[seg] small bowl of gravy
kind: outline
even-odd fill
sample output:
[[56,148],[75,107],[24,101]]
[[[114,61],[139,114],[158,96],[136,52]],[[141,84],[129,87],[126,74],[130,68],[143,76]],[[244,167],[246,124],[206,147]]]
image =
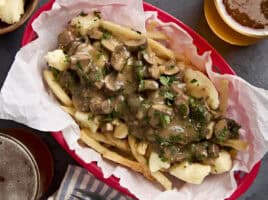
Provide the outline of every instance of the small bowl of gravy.
[[263,39],[268,38],[268,0],[205,0],[205,7],[204,5],[205,14],[208,24],[215,34],[225,41],[231,44],[242,46],[253,44]]

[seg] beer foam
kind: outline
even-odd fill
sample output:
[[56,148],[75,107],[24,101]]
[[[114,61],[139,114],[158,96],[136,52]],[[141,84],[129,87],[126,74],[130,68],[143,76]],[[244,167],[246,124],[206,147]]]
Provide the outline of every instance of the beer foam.
[[232,28],[236,31],[244,35],[249,35],[257,37],[261,37],[268,36],[268,29],[256,29],[244,26],[240,24],[229,15],[226,9],[224,3],[223,5],[223,0],[216,0],[214,1],[216,6],[217,10],[221,16],[224,21]]
[[0,134],[0,199],[25,200],[29,200],[34,199],[36,194],[38,190],[38,174],[36,170],[35,164],[27,151],[19,144],[11,139]]

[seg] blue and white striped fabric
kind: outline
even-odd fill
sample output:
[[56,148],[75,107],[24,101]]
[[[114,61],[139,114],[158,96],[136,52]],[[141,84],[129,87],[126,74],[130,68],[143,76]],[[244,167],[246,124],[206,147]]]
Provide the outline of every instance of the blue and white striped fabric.
[[[123,195],[123,194],[116,190],[110,187],[106,184],[97,179],[91,174],[86,170],[82,168],[77,166],[69,165],[64,178],[58,191],[57,192],[54,196],[49,198],[49,200],[93,200],[97,199],[114,200],[132,200],[132,198]],[[87,192],[90,193],[90,197],[88,194],[81,193],[82,190]],[[101,198],[94,196],[96,195],[101,197]]]

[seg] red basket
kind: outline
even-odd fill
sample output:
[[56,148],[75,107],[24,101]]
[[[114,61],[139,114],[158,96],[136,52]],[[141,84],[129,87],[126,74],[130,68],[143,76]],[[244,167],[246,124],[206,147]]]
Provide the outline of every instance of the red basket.
[[[179,20],[158,8],[144,2],[143,5],[145,11],[158,11],[158,18],[164,22],[174,22],[185,30],[191,35],[194,40],[194,44],[198,47],[199,53],[203,53],[205,51],[212,51],[211,56],[213,63],[213,65],[218,67],[220,73],[225,74],[236,74],[232,69],[227,63],[211,45],[204,39],[198,34],[189,27],[183,23]],[[103,176],[102,170],[97,166],[96,162],[86,163],[76,155],[73,151],[69,149],[63,137],[61,132],[55,132],[51,134],[59,144],[80,164],[99,179],[107,184],[112,187],[123,193],[132,197],[137,198],[125,188],[119,185],[119,180],[117,177],[112,176],[106,179]],[[236,191],[226,200],[235,200],[243,194],[248,189],[255,179],[258,173],[262,161],[259,161],[248,174],[241,172],[236,172],[235,177],[238,185]],[[23,46],[34,40],[37,36],[33,30],[31,25],[34,20],[43,12],[51,9],[51,8],[55,0],[51,0],[41,7],[32,17],[29,21],[26,27],[23,37],[22,42],[22,46]]]

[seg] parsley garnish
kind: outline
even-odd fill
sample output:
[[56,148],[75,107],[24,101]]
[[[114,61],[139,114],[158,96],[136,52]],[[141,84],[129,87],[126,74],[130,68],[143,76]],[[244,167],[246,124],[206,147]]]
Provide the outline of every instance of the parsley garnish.
[[119,114],[115,111],[112,111],[110,114],[106,115],[107,116],[103,119],[101,120],[104,122],[111,122],[117,117],[118,117]]
[[165,86],[168,86],[172,84],[176,79],[174,76],[160,76],[160,83]]
[[93,120],[93,114],[90,113],[88,116],[88,120],[91,121],[89,120]]
[[83,17],[88,15],[83,11],[81,11],[79,15]]
[[111,33],[108,31],[106,30],[103,32],[102,39],[107,40],[111,38]]
[[101,12],[99,11],[94,11],[94,15],[99,19],[101,19]]
[[192,78],[191,83],[196,83],[197,81],[197,79],[193,79]]
[[180,115],[184,118],[186,118],[188,114],[188,106],[185,104],[180,104],[178,107],[178,111]]
[[159,117],[161,125],[163,128],[167,127],[167,126],[171,121],[171,119],[169,115],[159,112],[156,111],[154,114],[154,115]]
[[81,70],[82,70],[82,66],[79,60],[76,64],[76,67],[80,69]]
[[52,73],[54,78],[57,80],[59,79],[60,71],[57,69],[53,67],[49,67],[49,68]]

